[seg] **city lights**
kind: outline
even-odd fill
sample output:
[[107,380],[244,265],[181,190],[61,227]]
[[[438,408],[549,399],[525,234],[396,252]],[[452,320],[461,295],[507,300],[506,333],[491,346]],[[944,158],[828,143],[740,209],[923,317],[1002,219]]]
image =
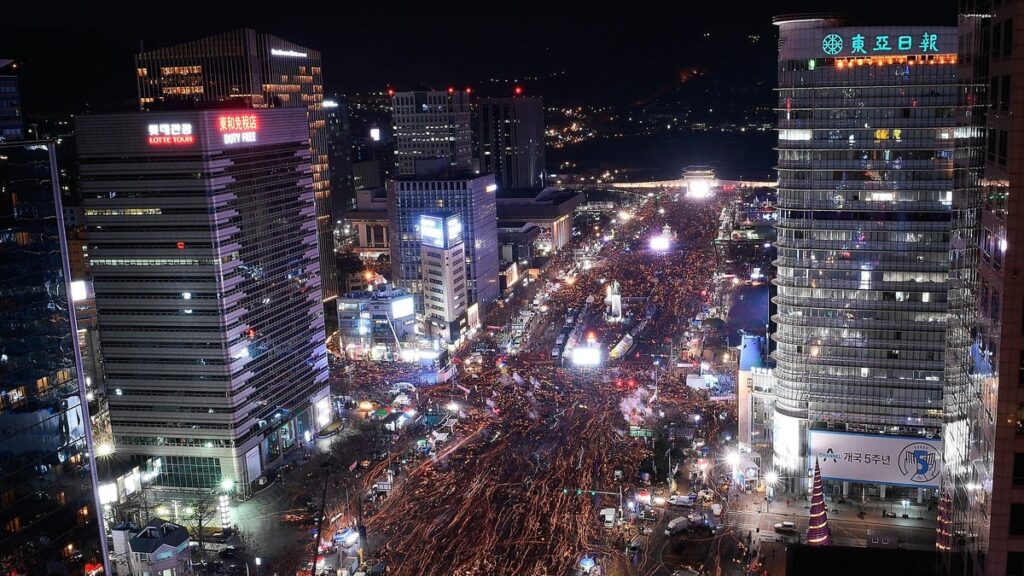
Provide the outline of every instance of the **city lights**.
[[693,180],[688,183],[686,196],[690,198],[708,198],[711,194],[711,184],[706,180]]
[[659,235],[654,237],[650,239],[649,244],[650,248],[655,251],[662,252],[669,250],[670,246],[670,238],[666,236]]
[[583,367],[596,366],[601,364],[601,349],[594,347],[582,347],[572,350],[572,361],[574,365]]

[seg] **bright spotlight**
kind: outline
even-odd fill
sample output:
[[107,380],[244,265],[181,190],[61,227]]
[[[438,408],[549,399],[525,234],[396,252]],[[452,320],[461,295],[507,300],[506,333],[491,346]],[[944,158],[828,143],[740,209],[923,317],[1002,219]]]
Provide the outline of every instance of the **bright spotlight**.
[[670,241],[667,236],[657,236],[650,239],[650,248],[655,251],[659,251],[663,252],[669,250]]
[[686,196],[692,198],[706,198],[710,196],[711,190],[710,183],[706,180],[695,180],[688,183]]
[[731,452],[726,455],[726,462],[733,468],[737,468],[740,462],[740,455],[736,452]]

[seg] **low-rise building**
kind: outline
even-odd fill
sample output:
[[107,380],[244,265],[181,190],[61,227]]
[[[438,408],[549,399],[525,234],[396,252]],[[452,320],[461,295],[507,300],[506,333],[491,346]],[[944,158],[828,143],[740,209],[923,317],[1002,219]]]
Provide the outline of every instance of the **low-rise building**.
[[398,357],[402,343],[411,341],[415,338],[416,319],[414,298],[412,294],[381,283],[373,290],[359,291],[347,293],[338,298],[338,322],[341,348],[352,358],[369,356],[375,359],[393,359]]
[[131,576],[182,576],[192,573],[191,555],[189,548],[189,533],[183,526],[155,517],[143,529],[129,540],[128,564]]
[[585,198],[582,193],[554,188],[546,188],[538,193],[534,191],[505,191],[497,200],[498,228],[518,228],[529,222],[536,224],[541,229],[541,233],[534,245],[540,253],[557,252],[571,242],[574,211],[584,202]]

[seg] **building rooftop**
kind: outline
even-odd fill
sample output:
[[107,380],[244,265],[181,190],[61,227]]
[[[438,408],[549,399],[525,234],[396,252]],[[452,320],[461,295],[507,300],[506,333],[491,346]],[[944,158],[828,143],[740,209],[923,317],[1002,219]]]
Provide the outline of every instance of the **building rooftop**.
[[388,300],[410,295],[410,293],[402,289],[386,284],[378,284],[374,290],[363,290],[346,293],[340,296],[339,299],[354,300]]
[[739,369],[745,371],[754,368],[759,368],[764,367],[760,338],[755,335],[744,334],[741,340],[740,347]]
[[584,195],[579,192],[554,188],[547,188],[539,192],[535,190],[522,192],[518,195],[508,196],[502,191],[496,201],[497,215],[500,227],[507,227],[514,224],[522,226],[521,223],[538,220],[555,219],[573,212],[585,199]]
[[129,542],[131,551],[137,553],[152,553],[165,544],[171,547],[176,548],[189,539],[189,535],[187,529],[180,525],[155,517],[135,536]]

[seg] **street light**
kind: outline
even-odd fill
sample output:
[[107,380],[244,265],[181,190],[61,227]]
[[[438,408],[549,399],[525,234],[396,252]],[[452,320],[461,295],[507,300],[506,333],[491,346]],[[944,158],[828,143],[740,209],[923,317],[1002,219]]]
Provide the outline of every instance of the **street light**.
[[260,576],[261,557],[255,557],[256,576]]
[[733,469],[734,471],[738,468],[740,461],[740,456],[738,452],[732,451],[727,454],[725,460]]
[[774,497],[774,488],[779,480],[779,475],[775,470],[770,470],[765,474],[764,478],[766,486],[766,495],[765,500],[766,506],[765,508],[767,513],[769,511],[771,502]]

